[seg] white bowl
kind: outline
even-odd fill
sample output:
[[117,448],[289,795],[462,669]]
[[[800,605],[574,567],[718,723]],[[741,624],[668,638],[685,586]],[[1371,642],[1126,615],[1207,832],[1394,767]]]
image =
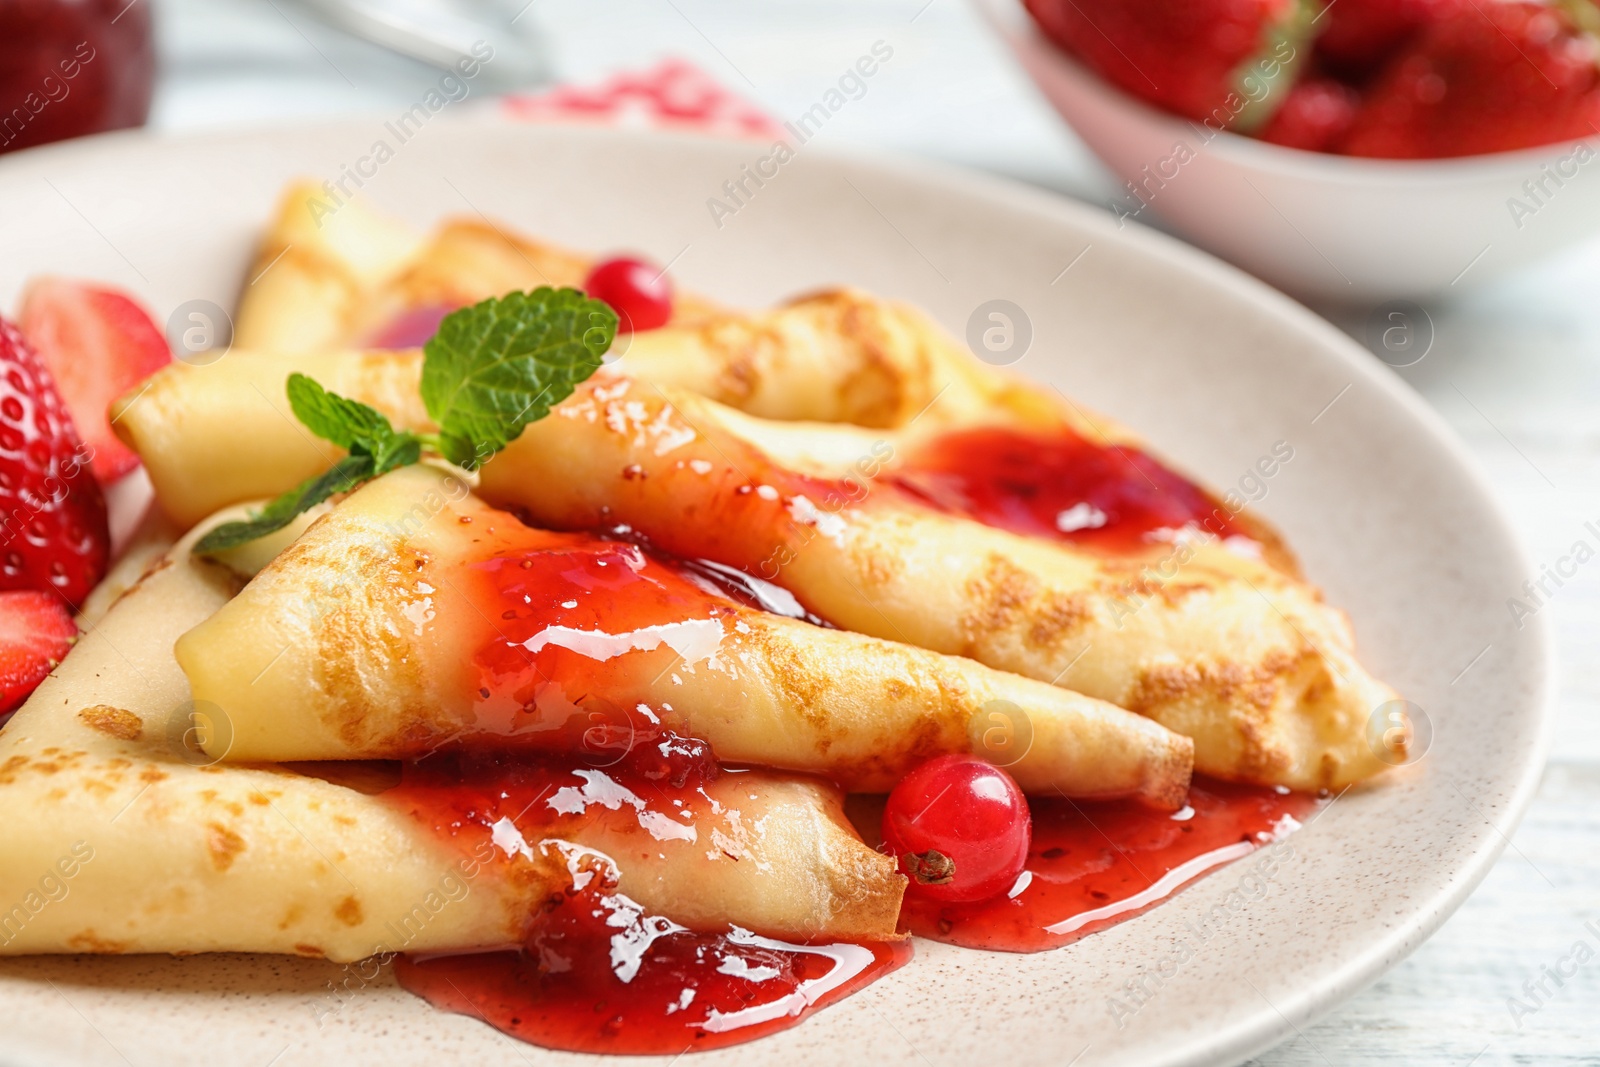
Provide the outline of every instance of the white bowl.
[[1018,0],[976,0],[1004,36],[1040,89],[1090,147],[1124,183],[1144,183],[1144,197],[1135,197],[1130,184],[1110,207],[1123,221],[1146,221],[1156,213],[1189,239],[1287,291],[1307,298],[1356,303],[1437,296],[1497,277],[1591,235],[1600,225],[1600,140],[1435,162],[1370,160],[1299,151],[1208,128],[1139,102],[1093,74],[1040,34]]

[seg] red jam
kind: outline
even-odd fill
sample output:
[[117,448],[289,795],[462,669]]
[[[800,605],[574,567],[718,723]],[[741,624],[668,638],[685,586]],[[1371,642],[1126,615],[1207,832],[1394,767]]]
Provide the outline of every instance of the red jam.
[[371,338],[367,345],[369,349],[392,350],[420,348],[435,335],[442,320],[458,308],[448,305],[425,305],[409,309],[397,316]]
[[925,504],[1016,533],[1076,543],[1110,551],[1136,551],[1161,538],[1162,532],[1194,526],[1222,539],[1240,533],[1229,510],[1201,488],[1134,446],[1093,443],[1065,426],[1048,433],[1030,433],[998,427],[945,433],[912,456],[886,479]]
[[664,671],[690,669],[716,655],[737,604],[721,588],[691,571],[646,553],[635,544],[578,534],[549,534],[528,529],[500,553],[466,567],[475,606],[494,626],[476,655],[475,733],[536,742],[542,748],[603,757],[606,751],[631,752],[675,719],[669,704],[650,708],[635,696]]
[[401,957],[396,971],[403,986],[439,1008],[481,1018],[506,1034],[544,1047],[583,1052],[674,1055],[736,1044],[796,1025],[813,1012],[838,1001],[907,962],[913,954],[910,941],[864,944],[797,945],[735,929],[719,934],[693,933],[662,917],[649,915],[628,899],[587,888],[558,903],[535,920],[523,950],[425,959]]
[[[693,931],[649,912],[617,890],[617,876],[609,861],[578,846],[565,846],[572,888],[531,911],[522,949],[437,957],[400,957],[396,971],[403,986],[442,1009],[480,1017],[503,1032],[545,1047],[586,1052],[679,1054],[690,1048],[717,1048],[787,1028],[908,961],[911,943],[803,945],[767,938],[734,927],[720,932]],[[719,774],[708,748],[688,746],[669,758],[670,773],[657,775],[623,761],[600,770],[573,769],[556,760],[463,753],[438,756],[405,765],[401,783],[384,796],[476,863],[513,864],[522,845],[542,849],[541,840],[569,835],[588,819],[634,821],[647,830],[656,819],[680,819],[691,826],[718,810],[718,801],[704,786]],[[585,784],[604,786],[580,812],[572,809]],[[619,789],[640,803],[609,804]],[[538,827],[524,838],[521,826]]]
[[[383,792],[386,802],[423,823],[432,833],[478,861],[512,862],[513,853],[495,841],[495,826],[509,819],[511,827],[537,826],[540,837],[596,819],[643,823],[663,816],[690,825],[715,806],[703,787],[718,777],[718,768],[708,749],[700,745],[677,754],[667,775],[648,777],[628,765],[595,767],[581,759],[474,752],[445,753],[404,764],[400,784]],[[588,799],[597,783],[611,793],[626,792],[640,801],[611,806]]]
[[1062,798],[1029,798],[1033,819],[1032,844],[1024,871],[1008,894],[975,904],[939,904],[906,896],[901,923],[919,936],[974,948],[1023,952],[1057,947],[1142,913],[1199,877],[1276,840],[1296,827],[1322,803],[1309,795],[1198,778],[1191,788],[1188,806],[1177,814],[1155,811],[1135,801],[1073,801]]

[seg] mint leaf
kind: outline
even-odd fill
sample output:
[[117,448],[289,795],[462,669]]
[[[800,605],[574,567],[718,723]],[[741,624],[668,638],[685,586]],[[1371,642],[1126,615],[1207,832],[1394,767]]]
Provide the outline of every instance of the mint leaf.
[[350,452],[327,472],[309,479],[266,504],[252,519],[224,524],[207,533],[193,548],[200,555],[224,551],[282,528],[300,514],[336,494],[345,492],[387,471],[420,461],[422,441],[416,434],[395,430],[385,415],[369,406],[327,391],[313,379],[295,372],[287,379],[286,390],[293,412],[311,431]]
[[286,389],[292,409],[301,422],[318,435],[356,455],[370,455],[374,460],[374,476],[395,468],[416,463],[420,458],[421,440],[417,435],[395,430],[383,414],[367,405],[327,391],[313,379],[298,373],[289,375]]
[[529,293],[515,292],[452,313],[443,319],[437,333],[426,345],[420,393],[430,415],[440,427],[439,452],[451,462],[472,471],[516,437],[528,423],[539,420],[601,366],[602,358],[615,336],[617,316],[605,303],[590,299],[577,290],[542,287]]
[[249,520],[222,524],[207,533],[193,547],[194,554],[207,555],[233,548],[280,529],[289,524],[296,516],[336,494],[353,488],[374,476],[374,460],[372,456],[352,454],[343,458],[328,471],[307,480],[267,504]]

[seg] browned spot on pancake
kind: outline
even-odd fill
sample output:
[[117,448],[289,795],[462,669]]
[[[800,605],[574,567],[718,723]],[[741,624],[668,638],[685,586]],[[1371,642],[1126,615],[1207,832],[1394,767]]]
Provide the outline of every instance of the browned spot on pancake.
[[314,958],[324,958],[326,954],[325,950],[318,946],[306,943],[297,943],[294,947],[294,952],[300,956]]
[[752,330],[746,321],[738,319],[718,319],[706,324],[698,330],[699,340],[705,351],[721,362],[712,395],[717,399],[734,407],[742,407],[756,392],[760,384],[762,364],[770,361],[762,356],[761,349],[769,349],[777,343],[777,337],[769,330]]
[[126,952],[129,946],[127,942],[99,937],[92,929],[87,929],[68,938],[66,944],[75,951],[104,954],[118,954]]
[[1311,713],[1302,693],[1316,682],[1311,672],[1321,670],[1320,659],[1313,649],[1291,650],[1274,648],[1253,665],[1231,661],[1157,665],[1144,670],[1123,704],[1130,710],[1151,717],[1197,740],[1197,768],[1251,781],[1277,784],[1295,764],[1318,758],[1315,752],[1302,751],[1303,742],[1277,718],[1286,715],[1298,717]]
[[961,623],[966,647],[972,649],[981,645],[986,638],[1009,628],[1021,617],[1038,594],[1039,584],[1035,576],[1017,567],[1001,553],[991,551],[985,559],[982,572],[967,581],[965,589],[967,601],[971,606]]
[[169,774],[154,765],[150,765],[143,768],[139,775],[140,780],[150,784],[155,784],[168,778]]
[[259,791],[253,791],[249,796],[250,803],[259,806],[270,806],[271,802],[270,798],[265,794]]
[[286,911],[283,918],[278,922],[278,929],[282,931],[297,923],[304,917],[304,906],[295,902]]
[[16,779],[16,772],[27,765],[30,761],[29,757],[22,755],[13,755],[0,765],[0,784],[12,784]]
[[795,644],[756,618],[749,620],[750,632],[742,637],[741,644],[750,649],[756,659],[769,665],[772,681],[779,688],[778,702],[802,715],[822,735],[827,736],[831,722],[826,694],[833,681],[817,669]]
[[1041,598],[1041,602],[1035,606],[1026,639],[1029,645],[1036,648],[1052,648],[1076,634],[1094,616],[1086,597],[1080,592],[1066,594],[1049,590]]
[[1151,573],[1117,574],[1108,567],[1102,580],[1096,583],[1095,591],[1104,597],[1133,603],[1142,607],[1144,602],[1157,598],[1169,606],[1177,606],[1191,594],[1207,590],[1211,587],[1202,582],[1178,581],[1176,577],[1164,578]]
[[359,901],[354,896],[346,896],[337,907],[334,912],[335,916],[339,921],[348,926],[359,926],[363,920],[363,910]]
[[207,826],[207,848],[212,864],[219,872],[229,870],[238,854],[245,850],[246,844],[241,836],[218,822],[209,822]]
[[[391,693],[427,689],[424,664],[409,626],[386,626],[380,621],[397,617],[434,561],[400,537],[388,534],[341,538],[333,530],[346,522],[334,514],[321,520],[312,532],[284,550],[263,578],[269,580],[291,574],[315,588],[335,589],[338,595],[321,597],[314,681],[326,696],[324,721],[347,744],[356,749],[381,740],[396,721],[388,698]],[[375,692],[371,678],[385,678],[385,685]],[[413,524],[408,516],[399,525]]]

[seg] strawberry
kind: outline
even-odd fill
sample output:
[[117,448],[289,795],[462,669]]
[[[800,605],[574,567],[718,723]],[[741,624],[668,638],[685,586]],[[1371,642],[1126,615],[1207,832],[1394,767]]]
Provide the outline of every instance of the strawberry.
[[1427,27],[1456,15],[1468,8],[1470,0],[1335,0],[1319,18],[1315,49],[1318,59],[1332,72],[1358,80],[1369,74]]
[[19,324],[55,378],[83,440],[91,448],[94,474],[106,486],[139,465],[137,457],[113,434],[106,415],[111,402],[171,361],[171,354],[161,332],[144,308],[118,291],[64,279],[38,277],[29,286],[23,297]]
[[1303,41],[1310,30],[1311,4],[1302,0],[1024,0],[1044,34],[1110,82],[1133,95],[1181,115],[1223,127],[1246,128],[1261,116],[1251,116],[1250,100],[1265,104],[1273,84],[1282,80],[1300,54],[1308,51]]
[[80,603],[105,572],[109,550],[106,504],[88,464],[88,457],[47,369],[15,326],[0,317],[0,591],[22,589],[53,592],[73,606]]
[[1386,65],[1371,87],[1341,149],[1351,155],[1392,158],[1434,158],[1486,154],[1590,137],[1600,132],[1600,79],[1595,38],[1582,31],[1564,6],[1507,0],[1475,5],[1430,26]]
[[1288,147],[1317,152],[1332,151],[1345,136],[1354,119],[1359,103],[1358,92],[1341,82],[1327,78],[1309,78],[1294,85],[1285,99],[1258,134],[1260,139]]
[[76,639],[77,628],[65,607],[53,593],[30,591],[0,592],[0,720],[16,709],[61,660]]

